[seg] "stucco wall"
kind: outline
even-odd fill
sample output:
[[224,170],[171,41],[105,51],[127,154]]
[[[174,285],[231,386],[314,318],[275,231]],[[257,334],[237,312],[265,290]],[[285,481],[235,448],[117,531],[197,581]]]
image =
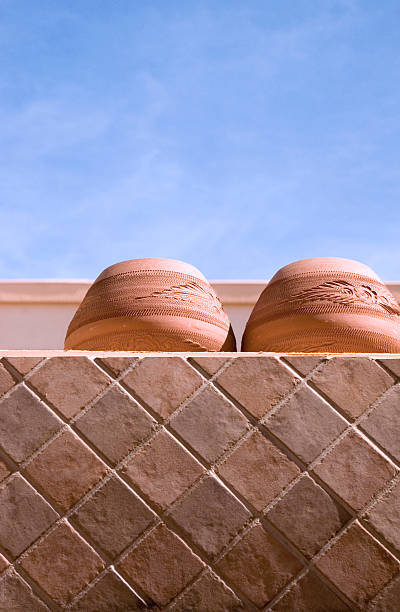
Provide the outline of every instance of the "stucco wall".
[[400,598],[400,437],[400,356],[389,357],[234,355],[185,355],[83,354],[10,353],[0,354],[0,610],[35,611],[70,609],[88,612],[163,609],[178,611],[272,610],[300,612],[354,610],[397,611]]

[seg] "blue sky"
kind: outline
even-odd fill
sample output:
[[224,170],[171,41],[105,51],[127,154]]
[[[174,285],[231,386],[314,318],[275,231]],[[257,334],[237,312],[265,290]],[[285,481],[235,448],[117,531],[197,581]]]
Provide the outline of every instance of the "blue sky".
[[400,6],[397,0],[217,0],[36,0],[0,0],[0,278],[95,278],[105,266],[125,259],[154,256],[180,259],[196,265],[209,279],[266,279],[289,261],[316,256],[341,256],[365,261],[387,281],[400,278]]

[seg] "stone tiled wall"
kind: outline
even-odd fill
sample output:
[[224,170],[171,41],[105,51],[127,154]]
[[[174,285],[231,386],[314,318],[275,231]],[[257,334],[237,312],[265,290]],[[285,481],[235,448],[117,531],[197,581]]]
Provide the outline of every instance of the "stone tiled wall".
[[360,610],[393,611],[400,610],[400,358],[247,355],[137,356],[23,356],[11,353],[1,358],[0,374],[0,611],[68,610],[88,612],[168,609],[175,612],[192,611],[274,610],[300,612]]

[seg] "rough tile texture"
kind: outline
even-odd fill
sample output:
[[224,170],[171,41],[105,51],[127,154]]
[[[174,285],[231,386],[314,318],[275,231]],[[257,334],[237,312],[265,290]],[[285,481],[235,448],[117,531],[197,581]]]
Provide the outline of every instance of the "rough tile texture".
[[366,605],[386,584],[399,570],[399,563],[358,524],[354,524],[333,546],[317,561],[316,566],[332,583],[352,601],[361,607]]
[[62,427],[63,423],[32,393],[26,387],[17,386],[8,396],[0,402],[0,444],[7,454],[17,463],[21,463]]
[[136,454],[132,458],[124,469],[123,472],[132,484],[138,487],[145,496],[159,507],[164,510],[183,493],[204,471],[201,465],[176,441],[166,432],[162,431],[158,434]]
[[17,475],[0,489],[0,545],[8,555],[14,558],[20,554],[38,538],[51,524],[57,520],[58,515],[49,505],[24,479]]
[[122,561],[118,567],[124,574],[141,588],[151,600],[163,606],[173,599],[203,567],[202,561],[191,552],[189,547],[179,538],[162,524],[150,532]]
[[151,435],[155,421],[136,402],[120,389],[114,387],[103,396],[77,421],[76,426],[90,442],[94,444],[113,464],[117,463],[142,441]]
[[375,529],[393,546],[400,552],[400,483],[375,504],[363,517],[365,521]]
[[340,441],[314,469],[314,473],[324,481],[346,502],[354,509],[359,510],[391,480],[396,473],[396,469],[365,440],[353,432],[351,432]]
[[105,475],[107,468],[99,458],[82,442],[71,431],[66,431],[49,444],[42,452],[29,463],[25,471],[46,493],[60,508],[67,510],[72,506],[86,493]]
[[218,469],[218,473],[228,482],[258,510],[262,510],[276,496],[300,473],[299,468],[259,432],[255,432],[240,445],[234,451]]
[[62,605],[69,603],[77,593],[85,587],[104,567],[104,563],[96,552],[66,523],[62,523],[46,537],[22,559],[21,565],[30,577],[56,602]]
[[234,359],[227,369],[222,372],[217,378],[217,382],[232,396],[244,406],[250,414],[259,419],[288,393],[292,390],[294,386],[299,379],[274,357],[260,357],[256,359],[249,357],[241,357],[241,359]]
[[369,435],[387,452],[396,460],[400,462],[400,438],[399,434],[400,426],[400,386],[396,386],[385,397],[361,425],[362,429]]
[[[287,356],[255,355],[144,356],[140,354],[30,355],[3,355],[0,370],[0,611],[17,612],[69,609],[78,612],[131,612],[135,610],[225,612],[270,608],[284,612],[338,612],[352,610],[399,612],[400,485],[395,478],[400,465],[399,430],[400,396],[396,382],[400,360],[359,357]],[[360,416],[356,427],[343,431]]]
[[237,409],[220,394],[210,387],[206,387],[175,417],[171,421],[171,427],[205,459],[211,463],[230,447],[237,439],[243,435],[248,426],[248,422],[241,412]]
[[310,477],[306,476],[298,481],[286,494],[266,515],[269,521],[283,533],[306,558],[312,558],[330,538],[334,536],[345,523],[350,519],[350,515],[338,504],[319,486]]
[[302,568],[302,564],[276,539],[270,534],[265,531],[261,525],[255,525],[217,564],[217,569],[250,599],[255,605],[260,607],[267,604],[291,579]]
[[89,535],[96,544],[107,554],[113,558],[142,533],[154,518],[153,512],[132,492],[119,480],[112,478],[92,495],[71,517],[74,522]]
[[192,541],[211,557],[219,553],[229,543],[244,524],[251,516],[250,512],[235,498],[213,477],[207,477],[186,496],[182,502],[177,504],[172,511],[170,516],[184,531]]
[[303,462],[308,463],[317,457],[324,449],[332,441],[346,428],[347,424],[328,404],[308,387],[303,387],[288,400],[271,418],[266,421],[266,427],[300,458]]
[[373,360],[366,358],[337,357],[328,361],[312,378],[312,382],[337,405],[350,420],[357,418],[394,383],[394,379],[376,364]]
[[30,378],[30,382],[44,398],[63,414],[67,418],[72,418],[87,404],[103,391],[109,382],[108,377],[99,370],[91,361],[83,357],[58,357],[49,360]]
[[124,384],[136,394],[155,412],[161,417],[165,419],[202,384],[202,377],[180,357],[149,357],[143,359],[123,380]]

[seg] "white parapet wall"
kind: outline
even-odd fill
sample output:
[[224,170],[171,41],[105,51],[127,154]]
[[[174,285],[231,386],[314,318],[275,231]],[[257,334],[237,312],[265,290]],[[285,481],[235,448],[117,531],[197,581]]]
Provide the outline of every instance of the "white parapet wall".
[[[62,349],[65,335],[68,325],[91,283],[89,280],[17,280],[15,281],[0,281],[0,350],[13,349]],[[230,318],[240,349],[240,341],[248,317],[267,281],[210,281]],[[388,287],[400,303],[400,282],[387,282]]]

